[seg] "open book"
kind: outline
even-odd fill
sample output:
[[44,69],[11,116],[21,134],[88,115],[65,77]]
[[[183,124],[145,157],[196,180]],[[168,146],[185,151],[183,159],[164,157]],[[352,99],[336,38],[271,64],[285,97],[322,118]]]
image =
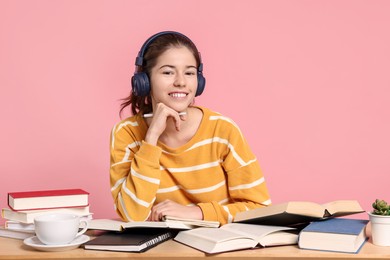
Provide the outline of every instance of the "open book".
[[313,202],[301,201],[293,201],[285,203],[272,205],[264,207],[237,213],[233,222],[250,223],[254,224],[287,226],[298,225],[304,223],[308,223],[314,220],[324,219],[334,217],[344,216],[364,212],[357,200],[337,200],[322,205]]
[[217,228],[198,228],[190,230],[180,231],[174,239],[175,240],[189,246],[210,254],[241,249],[253,248],[257,246],[273,246],[297,244],[298,240],[298,230],[293,228],[277,226],[273,226],[255,225],[239,223],[230,223]]
[[168,216],[164,216],[163,221],[146,221],[128,222],[124,222],[119,220],[107,219],[93,219],[89,222],[88,229],[104,230],[113,231],[121,231],[132,228],[162,228],[181,229],[183,230],[188,229],[192,229],[196,227],[219,227],[220,223],[216,221],[210,221],[189,219],[173,217]]

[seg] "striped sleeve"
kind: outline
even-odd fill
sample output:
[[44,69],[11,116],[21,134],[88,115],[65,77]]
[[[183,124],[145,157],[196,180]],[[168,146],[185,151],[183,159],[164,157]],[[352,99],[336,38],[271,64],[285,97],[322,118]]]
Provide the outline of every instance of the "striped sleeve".
[[238,212],[269,205],[271,201],[262,171],[256,158],[242,134],[240,130],[234,122],[227,118],[223,117],[219,117],[214,120],[224,120],[228,122],[221,124],[217,127],[216,133],[220,136],[220,140],[225,140],[225,151],[223,152],[222,165],[226,174],[229,198],[229,202],[225,204],[216,202],[204,203],[199,204],[203,212],[205,219],[212,220],[217,220],[224,224],[233,221],[235,216]]
[[132,122],[127,122],[119,124],[113,128],[111,138],[110,180],[111,186],[111,192],[114,199],[116,210],[120,217],[126,221],[141,221],[146,220],[154,203],[159,185],[161,172],[160,173],[159,159],[161,155],[161,148],[150,145],[137,139],[136,130],[133,133],[131,129],[139,127],[136,121]]

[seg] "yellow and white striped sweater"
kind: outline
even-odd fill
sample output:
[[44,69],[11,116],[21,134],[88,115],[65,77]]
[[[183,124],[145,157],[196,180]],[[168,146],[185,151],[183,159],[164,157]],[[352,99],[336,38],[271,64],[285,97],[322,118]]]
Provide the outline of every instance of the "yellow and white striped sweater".
[[118,123],[112,130],[111,142],[110,175],[111,190],[117,212],[124,221],[142,221],[146,220],[153,205],[168,199],[184,205],[197,205],[201,208],[205,220],[216,220],[224,224],[232,221],[236,213],[270,204],[270,199],[264,179],[257,160],[236,124],[230,119],[208,109],[199,107],[203,112],[203,118],[197,132],[188,143],[178,148],[173,149],[160,142],[155,147],[143,141],[147,131],[147,125],[143,118],[139,115],[128,118]]

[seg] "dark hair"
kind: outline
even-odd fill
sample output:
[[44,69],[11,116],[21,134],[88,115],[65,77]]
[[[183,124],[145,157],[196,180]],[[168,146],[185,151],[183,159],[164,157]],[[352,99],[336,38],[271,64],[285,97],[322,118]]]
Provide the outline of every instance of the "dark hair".
[[[152,68],[156,65],[158,57],[170,48],[183,46],[188,48],[193,54],[196,60],[197,66],[198,68],[201,61],[199,53],[194,43],[190,40],[182,35],[173,33],[164,34],[155,39],[154,41],[149,44],[145,52],[142,66],[137,67],[136,72],[146,72],[149,78]],[[131,111],[134,115],[140,112],[143,113],[148,113],[152,112],[152,105],[150,93],[148,96],[135,96],[131,90],[129,96],[123,99],[120,108],[120,115],[126,107],[131,106]]]

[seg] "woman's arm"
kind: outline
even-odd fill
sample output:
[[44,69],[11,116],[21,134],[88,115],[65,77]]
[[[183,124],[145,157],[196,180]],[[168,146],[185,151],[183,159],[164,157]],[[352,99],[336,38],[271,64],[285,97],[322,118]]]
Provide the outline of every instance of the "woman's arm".
[[271,202],[270,198],[264,177],[256,157],[251,150],[237,125],[229,119],[225,119],[220,122],[216,128],[215,135],[224,140],[225,145],[225,149],[221,151],[219,156],[222,162],[221,166],[226,174],[226,178],[228,197],[226,204],[221,204],[215,201],[203,203],[197,204],[202,210],[205,220],[217,220],[223,224],[228,223],[233,221],[235,215],[239,212],[269,205]]
[[201,203],[197,205],[202,209],[205,220],[216,220],[224,224],[232,222],[236,214],[239,212],[269,205],[271,202],[264,178],[257,161],[255,161],[246,166],[238,168],[227,173],[228,179],[228,190],[230,198],[227,204],[222,205],[214,201],[209,203]]
[[140,131],[136,121],[132,122],[127,121],[121,123],[114,127],[111,138],[110,161],[110,177],[111,191],[114,201],[116,210],[123,220],[128,221],[143,221],[147,219],[156,197],[156,193],[159,187],[161,171],[160,170],[159,159],[161,155],[161,148],[149,144],[142,141]]

